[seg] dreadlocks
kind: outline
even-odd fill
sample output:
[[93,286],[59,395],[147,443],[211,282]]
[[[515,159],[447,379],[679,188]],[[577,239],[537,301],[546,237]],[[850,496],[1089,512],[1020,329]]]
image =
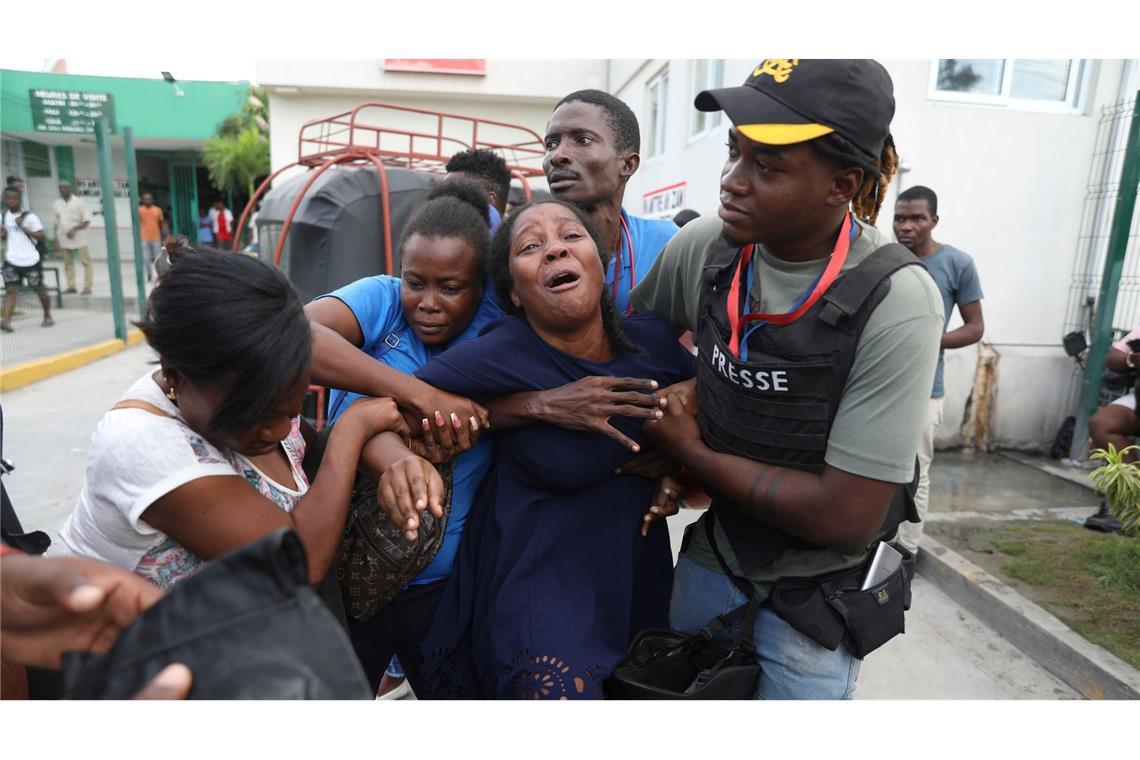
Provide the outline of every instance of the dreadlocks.
[[852,199],[852,209],[857,217],[874,225],[881,207],[891,180],[898,169],[899,161],[892,136],[888,135],[879,158],[873,162],[869,161],[866,155],[836,133],[832,133],[811,142],[821,153],[844,168],[855,166],[864,171],[863,183]]

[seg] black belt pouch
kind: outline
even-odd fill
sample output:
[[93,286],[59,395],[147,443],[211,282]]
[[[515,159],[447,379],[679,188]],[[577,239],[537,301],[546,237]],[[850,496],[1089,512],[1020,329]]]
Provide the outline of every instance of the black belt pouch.
[[870,560],[862,566],[814,578],[788,578],[779,580],[771,591],[768,602],[774,611],[794,628],[827,649],[834,651],[840,643],[845,643],[856,657],[862,658],[905,630],[904,611],[910,607],[910,581],[914,574],[915,556],[899,545],[893,545],[903,556],[903,562],[897,570],[877,585],[865,590],[859,588],[869,566]]

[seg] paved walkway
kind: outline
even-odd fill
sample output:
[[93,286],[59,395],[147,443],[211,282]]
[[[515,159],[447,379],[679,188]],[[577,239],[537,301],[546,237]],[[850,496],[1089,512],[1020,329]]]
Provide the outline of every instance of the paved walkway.
[[[10,367],[16,364],[65,352],[77,348],[115,338],[111,301],[110,278],[106,261],[95,261],[93,265],[93,295],[68,294],[62,295],[63,307],[59,307],[53,294],[51,302],[51,310],[55,325],[49,328],[41,328],[42,309],[35,292],[22,287],[12,323],[15,333],[0,333],[0,368]],[[121,270],[127,327],[140,316],[133,262],[123,260]],[[66,288],[61,261],[49,259],[46,265],[60,269],[61,287]],[[82,265],[76,262],[77,278],[81,288],[83,275]],[[49,275],[45,281],[52,282]]]
[[[4,395],[4,455],[16,463],[16,471],[4,480],[25,527],[56,533],[71,510],[84,478],[87,448],[96,422],[130,384],[152,367],[153,352],[143,344],[85,366]],[[863,664],[856,699],[1076,699],[1073,691],[1028,659],[920,576],[913,587],[914,605],[907,618],[908,632],[874,653]],[[947,490],[955,480],[952,455],[935,459],[935,505],[961,503],[964,491]],[[1052,478],[997,456],[961,463],[967,469],[1014,466],[1036,474],[1043,489]],[[687,509],[669,522],[675,552],[685,526],[699,515]],[[949,503],[942,500],[946,492],[951,494]]]

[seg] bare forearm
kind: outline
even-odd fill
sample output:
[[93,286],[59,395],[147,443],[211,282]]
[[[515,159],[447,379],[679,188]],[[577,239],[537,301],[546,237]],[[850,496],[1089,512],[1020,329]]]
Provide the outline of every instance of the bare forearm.
[[317,584],[327,574],[340,543],[357,471],[361,449],[367,434],[355,425],[336,425],[331,435],[318,472],[305,496],[299,501],[291,513],[297,531],[306,547],[309,563],[310,583]]
[[384,473],[393,463],[413,453],[404,444],[400,436],[394,433],[383,433],[370,439],[361,452],[359,467],[361,471],[378,482]]
[[318,384],[373,397],[390,397],[403,406],[411,406],[415,397],[429,387],[421,381],[381,363],[368,355],[330,328],[313,321],[311,325],[313,342],[312,381]]
[[982,325],[978,324],[965,324],[960,327],[943,335],[941,339],[941,348],[946,349],[955,349],[971,345],[980,341],[984,333],[984,329]]
[[527,391],[513,394],[499,398],[488,403],[487,408],[490,414],[492,428],[498,430],[521,426],[544,418],[542,412],[543,407],[542,402],[543,392],[537,391]]
[[698,441],[681,452],[672,452],[697,478],[745,509],[750,517],[804,540],[846,553],[855,553],[867,545],[882,522],[893,487],[883,501],[881,511],[855,495],[837,492],[826,471],[819,475],[793,469],[763,464],[747,458],[715,452]]

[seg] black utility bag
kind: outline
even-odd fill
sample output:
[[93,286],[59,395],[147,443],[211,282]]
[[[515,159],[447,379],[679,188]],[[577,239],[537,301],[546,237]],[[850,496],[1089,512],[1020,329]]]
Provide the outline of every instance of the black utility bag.
[[911,583],[915,570],[915,556],[900,544],[892,543],[892,547],[904,557],[900,567],[881,582],[865,590],[860,588],[872,558],[859,566],[815,577],[785,577],[775,583],[766,602],[785,622],[820,645],[832,651],[843,643],[860,660],[897,635],[905,632],[904,612],[911,606]]
[[[753,639],[755,619],[760,606],[749,583],[733,575],[717,550],[717,556],[723,569],[749,601],[740,607],[716,617],[694,635],[672,630],[650,630],[640,633],[604,684],[604,694],[607,699],[714,700],[752,699],[761,673],[761,668]],[[729,643],[717,635],[738,621],[740,625],[736,637]],[[706,531],[712,541],[712,512],[705,519]]]
[[308,584],[308,564],[301,541],[293,531],[283,528],[207,563],[201,571],[179,582],[162,598],[122,631],[107,653],[68,652],[63,657],[64,699],[131,699],[167,665],[183,662],[193,674],[189,699],[370,699],[374,697],[344,629]]

